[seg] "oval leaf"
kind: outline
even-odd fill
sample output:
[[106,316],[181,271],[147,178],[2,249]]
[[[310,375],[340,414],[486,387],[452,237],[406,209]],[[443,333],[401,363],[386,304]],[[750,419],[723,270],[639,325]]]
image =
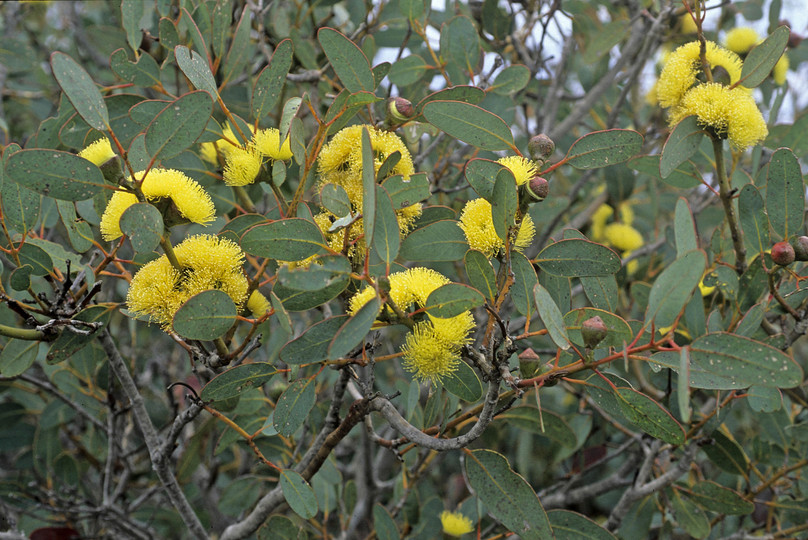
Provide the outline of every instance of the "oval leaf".
[[652,321],[659,327],[666,327],[672,325],[686,304],[696,288],[705,270],[707,261],[704,253],[699,250],[693,250],[678,258],[659,275],[650,291],[645,318],[645,326],[650,325]]
[[100,169],[90,161],[71,153],[54,150],[32,149],[18,151],[9,157],[5,170],[7,176],[16,183],[40,194],[62,200],[77,201],[88,199],[102,192],[106,183]]
[[754,504],[746,500],[738,493],[730,489],[711,481],[704,481],[696,484],[688,494],[691,500],[706,509],[714,512],[733,515],[746,515],[752,513],[754,509]]
[[434,290],[428,297],[424,309],[428,311],[431,317],[448,318],[454,317],[481,305],[484,303],[484,297],[479,291],[466,285],[455,283],[448,283]]
[[699,127],[696,116],[688,116],[677,124],[669,136],[663,148],[659,163],[659,171],[662,179],[667,178],[682,164],[695,154],[706,132]]
[[399,252],[401,241],[400,237],[401,235],[397,217],[390,197],[383,186],[376,185],[375,209],[372,244],[372,248],[380,259],[389,265],[397,256]]
[[494,186],[499,172],[505,168],[502,164],[489,160],[480,158],[476,158],[467,162],[464,169],[464,175],[471,186],[480,197],[492,202]]
[[10,339],[5,344],[0,354],[0,375],[7,377],[15,377],[23,373],[32,365],[36,358],[38,353],[39,342],[16,339]]
[[359,47],[345,36],[336,30],[326,27],[319,30],[317,36],[319,43],[337,75],[347,90],[352,93],[363,91],[373,92],[375,88],[375,83],[368,59]]
[[780,58],[784,51],[789,39],[790,31],[787,26],[780,26],[761,43],[754,47],[749,53],[743,63],[740,82],[744,86],[748,88],[753,88],[761,84],[768,76]]
[[548,517],[553,530],[555,540],[617,540],[615,536],[592,520],[580,514],[566,510],[552,510],[548,513]]
[[641,430],[656,438],[673,445],[679,445],[684,443],[686,434],[683,428],[665,408],[651,398],[631,388],[619,387],[616,393],[616,401],[624,417]]
[[212,113],[212,103],[210,95],[202,90],[185,94],[164,108],[150,123],[145,134],[145,142],[147,151],[153,159],[167,159],[177,155],[184,150],[192,145],[203,133]]
[[108,111],[100,91],[90,77],[86,70],[68,55],[61,52],[56,52],[51,55],[51,66],[53,75],[78,114],[93,128],[102,131],[109,129],[109,122]]
[[562,417],[553,411],[541,410],[532,406],[516,406],[496,416],[495,420],[505,420],[509,426],[544,436],[568,448],[576,448],[578,439],[574,431]]
[[456,370],[442,377],[441,383],[446,390],[461,399],[468,402],[475,402],[482,398],[483,390],[479,377],[473,368],[464,362],[458,362]]
[[577,140],[570,148],[565,159],[572,166],[579,169],[591,169],[609,166],[626,161],[639,153],[642,149],[643,137],[637,131],[621,129],[610,130],[593,132]]
[[433,101],[424,106],[423,114],[427,121],[439,129],[456,138],[480,149],[493,151],[514,149],[513,136],[509,126],[498,116],[480,107],[467,103],[455,101]]
[[567,277],[600,276],[616,274],[621,268],[621,258],[612,250],[600,244],[580,239],[566,239],[549,245],[541,251],[534,262],[544,271],[558,276]]
[[217,290],[208,290],[195,295],[182,305],[174,316],[172,325],[175,332],[186,339],[213,340],[222,336],[228,331],[235,321],[236,314],[236,308],[231,298],[224,292]]
[[298,379],[290,384],[279,397],[273,415],[273,425],[280,435],[288,437],[295,433],[304,423],[315,403],[316,398],[315,391],[315,384],[313,379]]
[[469,250],[464,257],[465,270],[470,283],[474,288],[483,293],[484,296],[490,300],[494,299],[497,293],[496,278],[494,270],[490,262],[484,254],[475,250]]
[[268,65],[262,70],[256,79],[252,92],[251,107],[252,118],[261,119],[275,108],[282,93],[286,78],[293,61],[293,45],[291,39],[285,39],[277,45]]
[[241,246],[244,251],[250,254],[262,257],[285,261],[299,261],[322,252],[324,243],[322,233],[317,225],[310,221],[300,218],[290,218],[258,225],[248,230],[241,239]]
[[280,358],[286,363],[292,365],[321,361],[326,359],[328,355],[328,348],[335,334],[348,319],[348,315],[335,316],[319,322],[307,329],[302,335],[286,344],[280,351]]
[[161,213],[156,207],[149,203],[138,203],[128,207],[120,217],[120,230],[129,237],[134,250],[140,253],[153,251],[159,244],[164,231],[164,226]]
[[305,479],[298,473],[289,469],[283,469],[280,474],[280,483],[284,498],[294,512],[304,519],[312,519],[317,513],[319,508],[315,492]]
[[511,296],[517,311],[529,319],[531,318],[535,310],[534,301],[534,287],[538,282],[535,270],[532,264],[522,253],[516,252],[511,252],[511,268],[514,278],[514,282],[510,290]]
[[207,92],[213,100],[218,97],[218,91],[217,86],[209,65],[206,59],[196,51],[192,51],[183,45],[177,45],[174,50],[175,56],[179,67],[191,83],[198,89]]
[[766,189],[766,208],[772,229],[783,239],[787,239],[791,236],[800,232],[802,228],[805,209],[805,186],[803,182],[800,165],[794,153],[789,148],[779,148],[773,154],[768,167],[768,179]]
[[465,469],[470,486],[495,518],[511,531],[517,534],[524,540],[545,540],[553,537],[548,518],[535,493],[526,480],[511,469],[506,458],[500,454],[489,450],[473,450],[465,458]]
[[760,253],[770,249],[769,223],[766,213],[763,199],[755,186],[751,183],[744,186],[741,190],[738,201],[739,215],[740,224],[744,234],[744,242],[749,260]]
[[563,350],[569,349],[570,345],[570,340],[565,327],[561,312],[549,292],[540,284],[537,282],[533,289],[534,296],[540,317],[551,338],[556,345]]
[[333,337],[328,350],[328,358],[333,360],[341,358],[347,354],[355,347],[360,344],[370,330],[373,323],[381,310],[381,302],[378,297],[374,297],[362,307],[344,323]]
[[469,248],[462,230],[454,220],[440,220],[411,232],[402,243],[399,256],[409,261],[425,262],[452,261],[462,259]]
[[242,392],[262,385],[274,376],[278,371],[273,365],[268,363],[258,362],[236,366],[218,375],[205,385],[200,394],[200,398],[204,401],[221,401],[238,395]]

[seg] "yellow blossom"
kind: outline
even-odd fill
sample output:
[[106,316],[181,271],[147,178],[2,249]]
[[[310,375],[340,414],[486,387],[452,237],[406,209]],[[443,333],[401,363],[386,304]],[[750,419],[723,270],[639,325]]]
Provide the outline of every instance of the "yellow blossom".
[[523,157],[519,156],[509,156],[507,157],[501,158],[496,162],[507,167],[513,174],[517,185],[522,185],[526,183],[538,173],[534,162]]
[[[499,253],[504,247],[505,243],[497,234],[494,227],[490,203],[482,198],[470,200],[465,206],[461,214],[459,225],[463,231],[471,248],[481,252],[489,258]],[[523,219],[513,246],[517,251],[521,251],[530,244],[535,233],[535,227],[531,217],[526,214]]]
[[774,81],[777,85],[781,85],[785,84],[786,80],[786,75],[790,65],[789,59],[786,53],[784,52],[774,67],[771,74]]
[[367,127],[370,137],[371,146],[374,156],[374,171],[377,172],[384,161],[393,153],[398,152],[402,156],[390,172],[390,176],[401,175],[406,180],[415,172],[411,156],[405,144],[395,133],[379,130],[369,125],[354,125],[341,130],[322,148],[318,160],[318,170],[321,185],[332,183],[340,185],[345,189],[354,208],[361,211],[363,193],[362,182],[362,131]]
[[200,144],[200,156],[203,160],[215,165],[219,165],[218,157],[218,153],[216,144],[212,142],[205,142]]
[[271,304],[265,296],[257,290],[254,290],[249,297],[246,304],[246,308],[249,310],[253,317],[258,318],[262,316],[266,313],[272,310]]
[[760,37],[756,30],[750,27],[737,27],[732,29],[727,33],[724,41],[726,48],[735,53],[741,55],[747,54],[755,45],[761,41]]
[[81,151],[78,155],[83,158],[93,163],[98,166],[100,166],[116,155],[113,150],[109,141],[106,137],[102,137],[89,145]]
[[226,154],[226,164],[223,173],[223,177],[226,184],[230,186],[244,186],[254,182],[261,168],[262,160],[260,153],[256,151],[253,147],[249,146],[245,149],[240,149],[234,148]]
[[[148,201],[156,201],[160,199],[169,198],[181,216],[191,222],[202,224],[206,224],[214,219],[215,210],[212,200],[205,190],[195,181],[179,171],[171,169],[151,169],[143,180],[141,186],[142,193]],[[101,219],[100,227],[102,235],[108,241],[116,239],[122,235],[119,223],[121,215],[130,206],[138,202],[137,197],[130,193],[122,191],[116,191],[111,198]],[[135,174],[135,178],[143,178],[144,171]]]
[[709,129],[719,138],[728,138],[737,147],[742,149],[760,142],[768,135],[767,126],[752,96],[741,88],[731,88],[717,83],[705,83],[694,88],[686,93],[680,105],[671,111],[669,120],[671,127],[687,116],[695,115],[700,125]]
[[238,245],[230,240],[210,235],[196,235],[188,238],[173,250],[182,269],[174,268],[165,255],[146,264],[133,278],[127,296],[127,303],[132,313],[147,316],[150,321],[159,323],[165,330],[169,330],[174,315],[181,305],[193,296],[204,291],[214,289],[224,291],[239,308],[244,302],[248,286],[247,280],[242,270],[244,256]]
[[598,243],[604,239],[604,232],[607,222],[614,214],[614,210],[609,204],[602,204],[596,209],[591,218],[591,238]]
[[[669,55],[657,84],[657,95],[660,106],[666,108],[678,105],[687,91],[693,87],[701,70],[700,61],[700,45],[698,41],[694,41],[681,46]],[[706,46],[706,58],[713,71],[718,67],[723,68],[729,76],[729,83],[734,84],[739,80],[742,67],[742,63],[738,55],[726,49],[721,48],[713,42],[707,41]]]
[[443,532],[451,536],[459,537],[473,531],[474,527],[471,519],[459,512],[453,512],[445,511],[440,514],[440,516]]
[[689,13],[685,13],[679,18],[681,25],[681,34],[695,34],[697,31],[697,27],[695,22],[692,17]]
[[293,155],[291,150],[289,137],[285,139],[282,145],[280,143],[280,133],[278,129],[272,128],[260,130],[256,132],[253,138],[254,147],[262,154],[274,160],[289,160]]
[[711,271],[709,269],[702,277],[698,285],[700,293],[702,297],[706,297],[713,293],[716,289],[716,285],[709,286],[704,284],[704,279],[709,275]]
[[631,226],[624,223],[611,223],[604,228],[604,237],[608,244],[619,250],[628,252],[633,251],[641,247],[644,243],[641,233]]

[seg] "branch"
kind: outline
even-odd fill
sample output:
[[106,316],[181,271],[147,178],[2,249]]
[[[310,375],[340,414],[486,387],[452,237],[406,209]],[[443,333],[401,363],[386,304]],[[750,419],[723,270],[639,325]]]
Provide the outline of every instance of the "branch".
[[142,434],[150,455],[152,466],[166,491],[167,496],[177,510],[193,538],[203,539],[208,538],[208,534],[191,507],[169,467],[167,456],[161,450],[161,446],[154,426],[147,412],[142,396],[129,372],[127,367],[107,329],[101,333],[99,339],[108,358],[110,367],[119,381],[130,402],[135,421]]

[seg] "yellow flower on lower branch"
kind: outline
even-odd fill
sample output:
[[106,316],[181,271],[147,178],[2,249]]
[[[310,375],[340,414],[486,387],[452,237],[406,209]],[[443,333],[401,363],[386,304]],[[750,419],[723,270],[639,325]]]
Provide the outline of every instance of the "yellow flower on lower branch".
[[100,166],[116,155],[111,146],[109,139],[102,137],[89,145],[81,151],[78,155],[83,158],[88,160],[98,166]]
[[272,128],[262,129],[256,132],[253,138],[254,147],[262,154],[274,160],[289,160],[293,155],[290,145],[290,141],[288,136],[281,145],[280,138],[280,133],[278,129]]
[[246,307],[254,318],[258,318],[262,316],[266,313],[272,310],[271,304],[265,296],[257,290],[254,290],[249,297],[246,304]]
[[644,242],[641,233],[631,226],[623,223],[611,223],[604,228],[604,237],[607,243],[619,250],[624,251],[633,251],[644,245]]
[[[146,199],[151,202],[166,198],[171,200],[176,210],[183,218],[195,223],[206,224],[213,220],[215,216],[215,207],[209,195],[198,183],[179,171],[171,169],[151,169],[141,184],[141,189]],[[114,240],[122,235],[119,223],[122,214],[130,206],[139,202],[134,194],[122,191],[116,191],[112,196],[102,216],[100,226],[103,238],[108,241]],[[144,172],[137,172],[134,177],[142,178]]]
[[443,532],[451,536],[459,537],[473,531],[474,527],[471,519],[459,512],[443,511],[440,516]]
[[761,41],[760,37],[756,30],[750,27],[740,26],[742,27],[736,27],[728,31],[724,41],[726,48],[740,55],[748,53],[757,43]]
[[[496,233],[491,212],[492,208],[490,203],[481,197],[470,201],[465,205],[461,214],[459,225],[463,231],[471,248],[481,252],[490,258],[504,249],[505,243]],[[514,249],[520,251],[529,246],[535,233],[535,227],[531,217],[526,214],[523,219],[513,245]]]
[[225,167],[223,171],[223,178],[226,184],[230,186],[244,186],[253,183],[258,175],[262,164],[262,159],[261,154],[250,146],[245,149],[234,149],[227,153],[226,158]]
[[513,174],[517,185],[522,185],[526,183],[538,173],[534,162],[521,156],[508,156],[499,159],[497,163],[506,166]]
[[469,311],[455,317],[447,319],[432,317],[415,325],[413,332],[407,335],[402,351],[404,355],[404,368],[413,373],[416,378],[433,382],[438,382],[444,377],[455,371],[460,360],[460,350],[469,340],[468,335],[475,323]]
[[230,240],[210,235],[191,236],[173,250],[182,269],[174,268],[165,255],[144,265],[133,278],[127,296],[127,303],[130,310],[136,314],[147,316],[150,321],[159,323],[165,330],[169,330],[174,315],[181,305],[193,296],[206,290],[216,289],[225,292],[239,308],[244,302],[248,286],[247,280],[242,270],[244,256],[239,246]]

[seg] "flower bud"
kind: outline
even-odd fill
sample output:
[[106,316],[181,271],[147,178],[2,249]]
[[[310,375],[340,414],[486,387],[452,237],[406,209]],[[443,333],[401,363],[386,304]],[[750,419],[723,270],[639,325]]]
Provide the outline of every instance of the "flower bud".
[[542,369],[539,356],[530,348],[528,348],[518,355],[520,374],[522,378],[532,378],[541,373]]
[[543,200],[549,195],[549,183],[543,177],[535,176],[526,184],[526,191],[533,201],[538,202]]
[[772,260],[776,264],[782,266],[787,266],[795,261],[795,251],[791,244],[787,242],[778,242],[773,245],[771,251]]
[[555,144],[546,134],[540,134],[531,138],[528,144],[528,151],[531,158],[535,161],[546,162],[553,153],[555,149]]
[[391,124],[399,124],[405,122],[414,116],[414,110],[412,104],[409,100],[401,97],[394,97],[387,100],[387,113]]
[[602,319],[598,316],[595,316],[584,321],[581,327],[581,332],[584,343],[587,348],[593,349],[605,339],[608,334],[608,329]]
[[789,241],[794,250],[795,254],[795,260],[800,261],[808,261],[808,236],[798,236],[793,238]]

